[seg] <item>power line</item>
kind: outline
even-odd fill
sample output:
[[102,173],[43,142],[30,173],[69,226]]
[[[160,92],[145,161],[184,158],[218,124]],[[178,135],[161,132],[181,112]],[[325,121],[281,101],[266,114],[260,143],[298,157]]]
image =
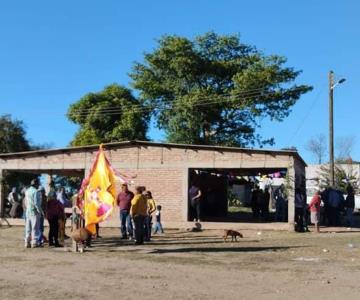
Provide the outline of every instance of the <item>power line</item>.
[[[241,95],[245,95],[249,94],[258,93],[261,91],[268,90],[267,88],[256,88],[258,89],[253,89],[241,91],[233,93],[225,93],[221,95],[215,95],[218,96],[224,96]],[[90,111],[94,109],[92,108],[88,108],[86,109],[82,109],[74,110],[77,112]],[[100,110],[106,110],[119,109],[119,106],[118,108],[110,107],[104,107],[104,108]],[[209,96],[203,97],[205,96],[197,98],[198,100],[205,99],[203,98],[208,99]],[[166,103],[167,102],[171,103],[175,100],[167,100],[165,101],[161,101]],[[141,106],[142,108],[142,104],[135,104],[134,107],[137,106]],[[115,96],[114,98],[116,98]]]
[[[86,116],[93,112],[97,114],[104,115],[113,115],[120,114],[127,111],[138,112],[145,112],[150,111],[156,109],[161,109],[170,110],[174,107],[166,107],[167,104],[173,104],[175,101],[164,101],[159,105],[151,105],[147,106],[139,105],[135,105],[128,107],[116,107],[100,109],[95,110],[91,109],[78,110],[70,115],[77,116]],[[225,102],[232,101],[236,100],[236,96],[240,95],[244,96],[238,100],[246,100],[254,98],[260,96],[268,96],[274,94],[279,91],[271,91],[266,93],[256,92],[249,93],[247,94],[243,92],[241,93],[225,94],[212,96],[211,101],[209,101],[210,96],[197,98],[197,100],[204,100],[192,104],[187,102],[187,105],[194,106],[203,106],[215,104],[219,104]],[[290,90],[294,91],[305,88],[300,86],[292,89]],[[230,98],[228,99],[222,99],[227,96]],[[221,101],[215,100],[220,99]]]
[[310,106],[309,109],[305,115],[302,119],[299,125],[292,136],[291,137],[288,142],[287,145],[291,145],[290,144],[295,136],[296,136],[305,123],[305,122],[309,116],[311,112],[318,100],[321,94],[323,93],[324,89],[324,84],[320,89],[319,91],[313,100],[313,101]]

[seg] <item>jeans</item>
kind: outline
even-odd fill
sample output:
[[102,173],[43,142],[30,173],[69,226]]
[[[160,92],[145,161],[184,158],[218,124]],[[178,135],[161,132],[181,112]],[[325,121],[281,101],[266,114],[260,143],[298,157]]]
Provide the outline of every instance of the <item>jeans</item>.
[[295,220],[297,227],[296,226],[297,231],[303,232],[304,230],[303,218],[304,214],[304,208],[302,207],[295,207]]
[[352,208],[346,208],[346,222],[348,227],[352,227],[353,225],[353,213],[354,209]]
[[162,233],[164,233],[164,231],[161,223],[160,222],[156,222],[154,230],[154,234],[155,234],[159,231]]
[[152,221],[152,217],[153,216],[149,215],[145,217],[144,226],[144,232],[145,240],[148,241],[150,240],[151,236]]
[[37,242],[42,243],[44,239],[44,237],[43,239],[44,233],[44,216],[42,215],[40,215],[39,220],[39,228],[40,234],[39,241]]
[[339,226],[340,224],[340,212],[339,208],[330,206],[329,209],[329,213],[330,218],[329,223],[330,226]]
[[198,199],[193,199],[191,202],[191,204],[196,215],[196,221],[199,221],[200,219],[200,211],[201,209],[200,204],[200,200]]
[[133,228],[131,220],[131,217],[128,210],[120,210],[120,215],[121,231],[122,237],[126,238],[128,233],[131,238],[133,235]]
[[31,216],[27,216],[26,218],[25,235],[25,241],[27,244],[31,242],[32,245],[39,245],[40,236],[41,234],[39,228],[40,222],[40,215],[35,215]]
[[141,215],[135,215],[133,218],[135,226],[135,230],[136,244],[143,244],[144,242],[144,224],[145,216]]

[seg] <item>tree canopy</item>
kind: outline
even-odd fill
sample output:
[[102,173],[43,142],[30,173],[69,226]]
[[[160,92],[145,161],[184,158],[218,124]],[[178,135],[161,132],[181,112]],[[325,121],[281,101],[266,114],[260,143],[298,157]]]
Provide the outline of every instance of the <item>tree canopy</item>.
[[267,117],[275,121],[281,121],[290,113],[290,109],[303,94],[311,90],[310,86],[292,83],[301,72],[285,66],[286,58],[282,56],[274,55],[267,56],[252,46],[242,43],[237,35],[220,35],[210,32],[192,40],[174,35],[164,36],[158,42],[157,48],[150,53],[145,54],[143,63],[136,62],[130,75],[133,80],[133,86],[140,91],[141,100],[144,106],[149,108],[156,118],[158,127],[165,130],[169,142],[239,146],[246,146],[273,144],[273,138],[263,139],[257,132],[263,118]]
[[25,127],[22,121],[18,120],[13,120],[10,115],[4,115],[0,117],[0,153],[6,153],[26,151],[31,150],[31,147],[28,140],[26,138],[26,134]]
[[146,140],[146,133],[148,126],[149,114],[142,106],[138,99],[134,97],[129,89],[115,84],[106,87],[101,91],[97,93],[90,93],[85,95],[78,101],[70,106],[67,116],[73,122],[81,126],[70,145],[86,145],[135,139]]

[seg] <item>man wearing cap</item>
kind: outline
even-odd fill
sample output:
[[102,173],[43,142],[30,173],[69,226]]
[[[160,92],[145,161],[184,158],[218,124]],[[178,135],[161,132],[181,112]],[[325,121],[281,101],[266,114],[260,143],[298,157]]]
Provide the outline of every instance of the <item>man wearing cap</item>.
[[126,183],[125,183],[121,185],[121,192],[118,194],[117,199],[117,205],[119,206],[120,212],[120,217],[121,229],[122,239],[127,239],[127,232],[129,235],[130,240],[133,236],[133,228],[130,215],[131,201],[133,199],[134,195],[131,191],[128,190],[128,187]]
[[25,195],[26,217],[25,247],[28,248],[32,247],[33,248],[41,246],[39,242],[40,240],[40,228],[39,230],[40,222],[40,218],[43,214],[41,206],[41,200],[37,189],[39,185],[38,179],[33,179],[31,182],[31,186],[27,189]]

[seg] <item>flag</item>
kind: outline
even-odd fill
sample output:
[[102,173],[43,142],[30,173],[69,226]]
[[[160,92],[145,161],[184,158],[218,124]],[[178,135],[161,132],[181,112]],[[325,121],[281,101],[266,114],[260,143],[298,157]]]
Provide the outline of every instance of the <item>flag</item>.
[[88,231],[93,234],[97,233],[94,225],[105,220],[112,214],[114,208],[116,196],[115,177],[114,171],[105,155],[102,145],[100,145],[99,150],[96,156],[95,160],[88,177],[84,179],[81,188],[81,193],[83,196],[83,205],[85,222],[85,226]]

